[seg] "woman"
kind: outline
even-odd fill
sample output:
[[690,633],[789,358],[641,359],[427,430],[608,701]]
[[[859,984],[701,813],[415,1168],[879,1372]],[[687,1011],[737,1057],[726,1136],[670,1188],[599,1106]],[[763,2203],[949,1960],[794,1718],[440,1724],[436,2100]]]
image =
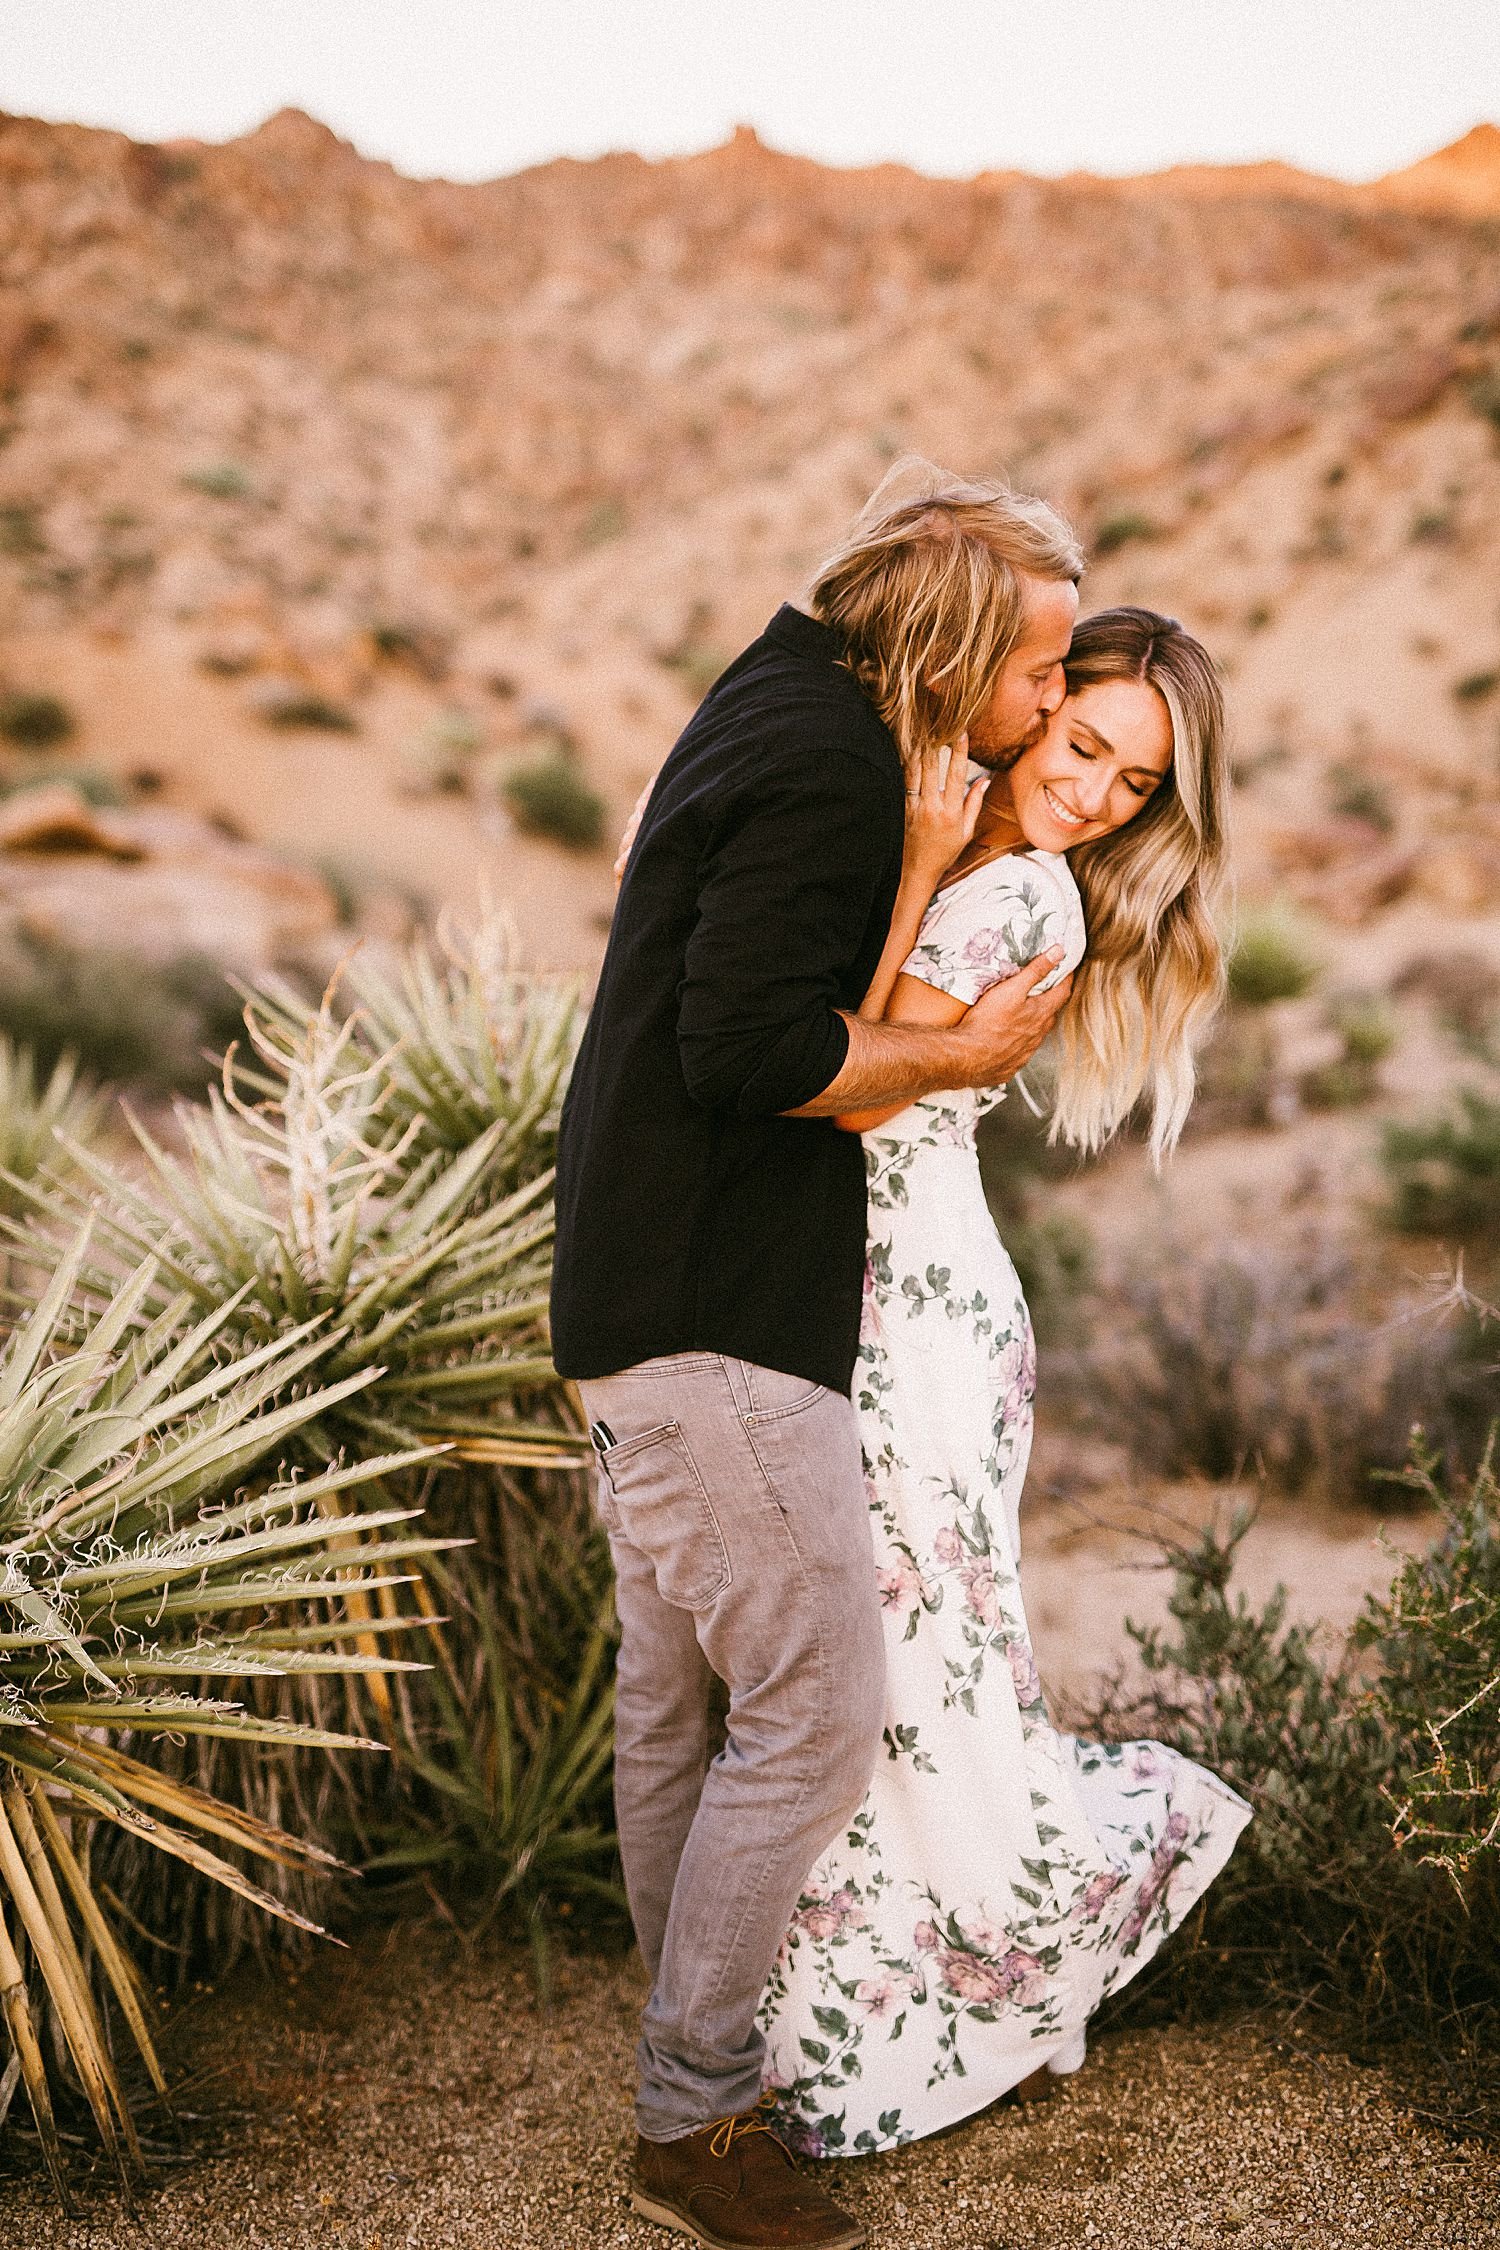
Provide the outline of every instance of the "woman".
[[[778,2131],[804,2153],[835,2156],[889,2147],[949,2125],[1038,2073],[1079,2067],[1088,2016],[1147,1960],[1225,1862],[1250,1809],[1216,1778],[1155,1743],[1088,1746],[1053,1731],[1042,1700],[1018,1581],[1018,1506],[1031,1438],[1035,1356],[1021,1285],[985,1209],[975,1145],[977,1119],[1001,1095],[960,1092],[838,1121],[863,1135],[869,1184],[869,1263],[856,1385],[885,1616],[889,1678],[886,1752],[856,1821],[811,1873],[762,2004]],[[919,758],[902,889],[889,944],[862,1012],[878,1020],[951,1025],[986,988],[1058,941],[1077,980],[1064,1025],[1053,1134],[1093,1151],[1144,1096],[1156,1162],[1176,1143],[1192,1096],[1194,1038],[1218,1001],[1223,969],[1206,899],[1223,863],[1227,780],[1220,692],[1208,656],[1175,622],[1140,609],[1115,609],[1080,624],[1066,665],[1068,697],[1038,739],[992,780],[971,836],[933,897],[945,860],[975,818],[959,756],[945,778],[932,751]]]

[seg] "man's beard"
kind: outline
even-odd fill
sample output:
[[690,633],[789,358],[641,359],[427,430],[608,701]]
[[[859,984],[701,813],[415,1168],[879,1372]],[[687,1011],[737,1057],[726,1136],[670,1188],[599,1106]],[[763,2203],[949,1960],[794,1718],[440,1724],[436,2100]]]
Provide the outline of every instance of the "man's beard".
[[1047,731],[1048,722],[1045,715],[1039,713],[1017,743],[1000,746],[975,743],[971,738],[969,749],[970,759],[992,773],[1004,773],[1009,771],[1024,753],[1039,744]]

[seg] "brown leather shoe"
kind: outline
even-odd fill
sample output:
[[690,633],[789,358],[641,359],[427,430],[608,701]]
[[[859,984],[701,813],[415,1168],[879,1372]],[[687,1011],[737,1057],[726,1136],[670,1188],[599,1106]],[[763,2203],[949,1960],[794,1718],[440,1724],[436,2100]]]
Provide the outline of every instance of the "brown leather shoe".
[[713,2250],[856,2250],[867,2241],[866,2231],[794,2168],[791,2156],[760,2113],[754,2110],[710,2124],[684,2137],[663,2144],[638,2138],[631,2203],[635,2213],[689,2236]]

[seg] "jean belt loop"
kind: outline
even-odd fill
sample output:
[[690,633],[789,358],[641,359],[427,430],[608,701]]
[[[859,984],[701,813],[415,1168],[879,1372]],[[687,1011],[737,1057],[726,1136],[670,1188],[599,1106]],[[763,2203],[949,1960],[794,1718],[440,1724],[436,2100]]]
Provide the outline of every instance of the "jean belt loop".
[[733,1402],[740,1413],[747,1414],[754,1411],[755,1402],[748,1369],[744,1360],[721,1354],[721,1360]]

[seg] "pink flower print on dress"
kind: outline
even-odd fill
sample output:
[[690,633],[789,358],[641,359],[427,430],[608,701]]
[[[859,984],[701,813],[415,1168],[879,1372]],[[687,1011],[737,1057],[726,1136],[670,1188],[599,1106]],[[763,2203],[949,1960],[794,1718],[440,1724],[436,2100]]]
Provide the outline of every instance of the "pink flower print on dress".
[[858,1928],[865,1925],[867,1918],[852,1889],[847,1884],[830,1895],[822,1885],[812,1885],[804,1896],[808,1903],[799,1905],[792,1922],[815,1939],[824,1940],[838,1937],[847,1928]]
[[977,1953],[992,1954],[1001,1952],[1006,1945],[1007,1935],[1005,1930],[991,1921],[983,1909],[959,1914],[957,1918],[959,1926],[969,1944]]
[[862,1980],[856,1986],[854,1995],[855,2003],[875,2020],[886,2020],[911,1993],[915,1982],[911,1977],[900,1972],[886,1971],[877,1978]]
[[1137,1783],[1143,1783],[1157,1778],[1163,1769],[1154,1744],[1141,1743],[1134,1746],[1131,1761],[1131,1779]]
[[940,1980],[948,1990],[967,2003],[979,2005],[1000,2003],[1007,1997],[1009,1986],[1005,1972],[999,1964],[962,1951],[946,1950],[939,1957]]
[[1091,1921],[1098,1919],[1108,1901],[1127,1878],[1121,1870],[1107,1868],[1091,1878],[1082,1895],[1072,1908],[1072,1916],[1074,1920]]
[[999,1968],[1005,1980],[1009,1999],[1017,2007],[1033,2005],[1044,1996],[1046,1984],[1046,1973],[1041,1958],[1020,1948],[1012,1948],[1000,1959]]
[[967,1605],[976,1618],[991,1630],[1000,1623],[1002,1615],[1001,1593],[992,1566],[986,1562],[976,1561],[965,1566],[959,1575],[965,1588]]
[[879,1569],[876,1574],[881,1606],[902,1614],[914,1608],[922,1592],[922,1579],[914,1564],[908,1559],[903,1559],[896,1567]]
[[1041,1689],[1039,1677],[1029,1645],[1025,1641],[1013,1640],[1006,1645],[1017,1702],[1025,1708],[1041,1701]]
[[913,1934],[913,1940],[916,1950],[920,1952],[934,1952],[941,1946],[941,1935],[936,1924],[930,1920],[925,1920],[916,1925]]
[[961,1536],[956,1526],[946,1525],[939,1528],[934,1537],[933,1548],[936,1559],[945,1566],[956,1565],[962,1558],[964,1550]]
[[960,956],[963,965],[973,970],[992,973],[997,981],[1002,981],[1017,973],[1018,965],[1012,957],[1007,934],[1004,929],[992,928],[975,931],[966,941]]
[[1182,1847],[1190,1827],[1184,1813],[1175,1810],[1169,1817],[1152,1855],[1150,1866],[1140,1884],[1135,1902],[1121,1929],[1121,1942],[1128,1944],[1139,1938],[1156,1907],[1169,1887],[1171,1878],[1182,1857]]

